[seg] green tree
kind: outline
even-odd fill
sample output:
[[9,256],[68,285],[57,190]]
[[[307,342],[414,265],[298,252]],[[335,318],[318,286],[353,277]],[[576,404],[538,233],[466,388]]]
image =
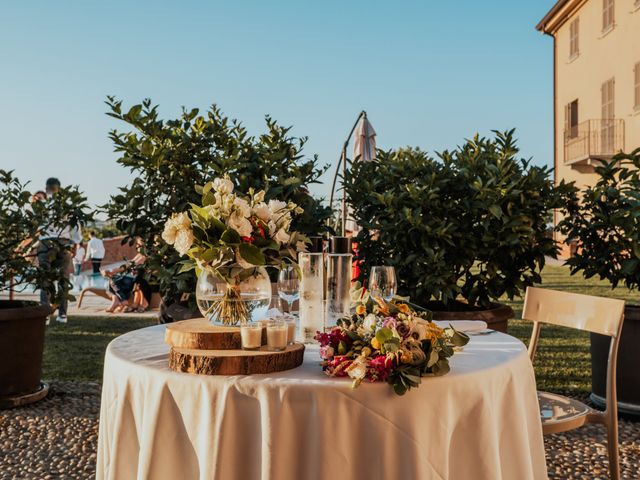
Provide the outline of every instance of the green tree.
[[[504,294],[511,298],[521,294],[527,286],[540,281],[540,273],[545,263],[545,256],[557,255],[557,246],[548,233],[547,218],[551,210],[562,206],[575,187],[563,184],[554,187],[549,168],[532,165],[528,160],[520,159],[512,131],[497,133],[494,139],[475,137],[454,150],[441,152],[437,161],[420,150],[411,148],[379,153],[376,162],[356,162],[347,176],[346,192],[356,220],[363,228],[356,238],[364,265],[362,271],[365,276],[372,265],[390,263],[398,269],[400,293],[410,296],[417,304],[436,300],[449,309],[487,307]],[[459,304],[460,299],[468,305]]]
[[[13,171],[0,170],[0,291],[9,289],[11,285],[18,291],[34,285],[46,289],[53,303],[59,303],[61,295],[68,295],[71,285],[64,277],[63,270],[66,265],[61,260],[60,250],[69,250],[71,246],[54,242],[50,255],[52,260],[48,266],[39,265],[36,259],[36,251],[41,231],[61,231],[67,226],[82,226],[93,219],[86,201],[86,197],[75,187],[69,186],[61,188],[51,199],[33,200],[26,184],[14,176]],[[61,282],[60,288],[56,288],[56,282]]]
[[195,277],[193,272],[180,272],[179,255],[159,238],[165,222],[173,212],[187,211],[191,203],[198,203],[201,197],[196,188],[226,173],[231,177],[237,190],[247,192],[250,188],[267,190],[267,199],[276,198],[294,202],[304,208],[304,213],[294,218],[292,228],[308,235],[322,233],[331,210],[309,194],[308,186],[317,182],[327,167],[319,167],[317,156],[306,158],[302,152],[306,139],[289,136],[290,128],[283,127],[267,116],[265,133],[257,137],[250,136],[240,122],[227,118],[215,105],[202,115],[198,109],[184,109],[178,119],[160,120],[157,106],[147,99],[124,112],[121,101],[108,96],[109,115],[125,123],[128,131],[110,131],[110,137],[119,156],[117,163],[131,170],[135,178],[129,185],[122,187],[104,208],[109,217],[116,221],[117,228],[125,232],[130,240],[138,236],[144,241],[149,269],[159,283],[161,293],[166,303],[176,302],[195,291]]
[[629,154],[621,153],[617,155],[609,162],[604,162],[594,169],[599,178],[594,186],[583,189],[580,193],[580,200],[576,199],[563,210],[564,218],[558,225],[558,230],[570,240],[578,241],[577,253],[567,261],[573,275],[581,271],[586,278],[596,276],[611,283],[612,289],[622,284],[631,289],[640,289],[640,147]]

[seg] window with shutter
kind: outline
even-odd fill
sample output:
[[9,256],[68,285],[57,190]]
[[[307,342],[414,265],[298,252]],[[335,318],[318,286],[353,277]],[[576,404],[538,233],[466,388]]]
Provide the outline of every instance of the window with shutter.
[[601,91],[601,116],[602,120],[601,131],[601,151],[605,153],[613,152],[615,126],[614,117],[615,119],[614,98],[615,81],[613,78],[602,84]]
[[602,29],[604,33],[614,27],[615,20],[615,0],[603,0],[603,22]]
[[576,57],[579,53],[579,18],[576,18],[570,25],[570,58]]
[[565,108],[565,136],[567,140],[578,137],[578,122],[579,124],[578,115],[578,101],[577,99],[569,103]]

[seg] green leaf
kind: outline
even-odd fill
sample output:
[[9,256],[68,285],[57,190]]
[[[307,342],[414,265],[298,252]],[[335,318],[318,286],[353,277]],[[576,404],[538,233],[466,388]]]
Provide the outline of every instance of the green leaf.
[[427,367],[431,367],[436,364],[439,360],[439,355],[438,351],[434,348],[433,347],[429,354],[429,357],[427,361]]
[[260,266],[265,265],[266,260],[264,254],[258,248],[253,245],[246,243],[241,243],[239,246],[239,252],[242,258],[249,263],[253,265]]
[[466,345],[469,342],[470,338],[466,333],[458,331],[452,326],[450,324],[450,327],[453,331],[453,335],[452,335],[450,340],[453,345],[457,347],[461,347]]
[[194,262],[190,261],[188,263],[186,262],[181,265],[177,273],[180,274],[188,272],[193,270],[196,268],[196,264]]
[[386,327],[384,327],[379,329],[376,333],[375,337],[382,346],[385,342],[393,337],[393,333],[392,330]]
[[228,245],[240,245],[241,241],[241,237],[234,229],[228,228],[221,234],[220,241]]
[[494,205],[489,206],[489,210],[492,215],[496,218],[499,219],[502,217],[503,213],[501,208],[500,207],[500,206],[494,204]]

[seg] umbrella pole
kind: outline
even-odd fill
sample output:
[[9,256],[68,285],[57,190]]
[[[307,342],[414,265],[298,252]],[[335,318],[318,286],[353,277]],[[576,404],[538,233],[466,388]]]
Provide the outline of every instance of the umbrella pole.
[[342,166],[343,181],[343,195],[341,205],[341,233],[344,237],[346,233],[346,215],[347,211],[346,204],[346,194],[344,191],[344,178],[346,178],[347,166],[347,159],[346,155],[349,142],[361,118],[366,118],[366,111],[361,111],[352,127],[350,132],[346,140],[343,145],[343,147],[333,180],[330,198],[330,208],[333,208],[333,202],[337,178],[340,171],[340,167]]

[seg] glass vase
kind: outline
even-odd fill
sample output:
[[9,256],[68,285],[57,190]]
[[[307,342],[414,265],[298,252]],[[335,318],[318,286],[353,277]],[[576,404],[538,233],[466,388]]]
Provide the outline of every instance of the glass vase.
[[229,327],[239,327],[244,324],[264,318],[270,304],[272,293],[270,280],[266,269],[262,267],[256,267],[241,271],[231,279],[229,270],[219,270],[217,274],[210,270],[203,270],[198,277],[196,288],[196,296],[197,304],[202,315],[215,325]]

